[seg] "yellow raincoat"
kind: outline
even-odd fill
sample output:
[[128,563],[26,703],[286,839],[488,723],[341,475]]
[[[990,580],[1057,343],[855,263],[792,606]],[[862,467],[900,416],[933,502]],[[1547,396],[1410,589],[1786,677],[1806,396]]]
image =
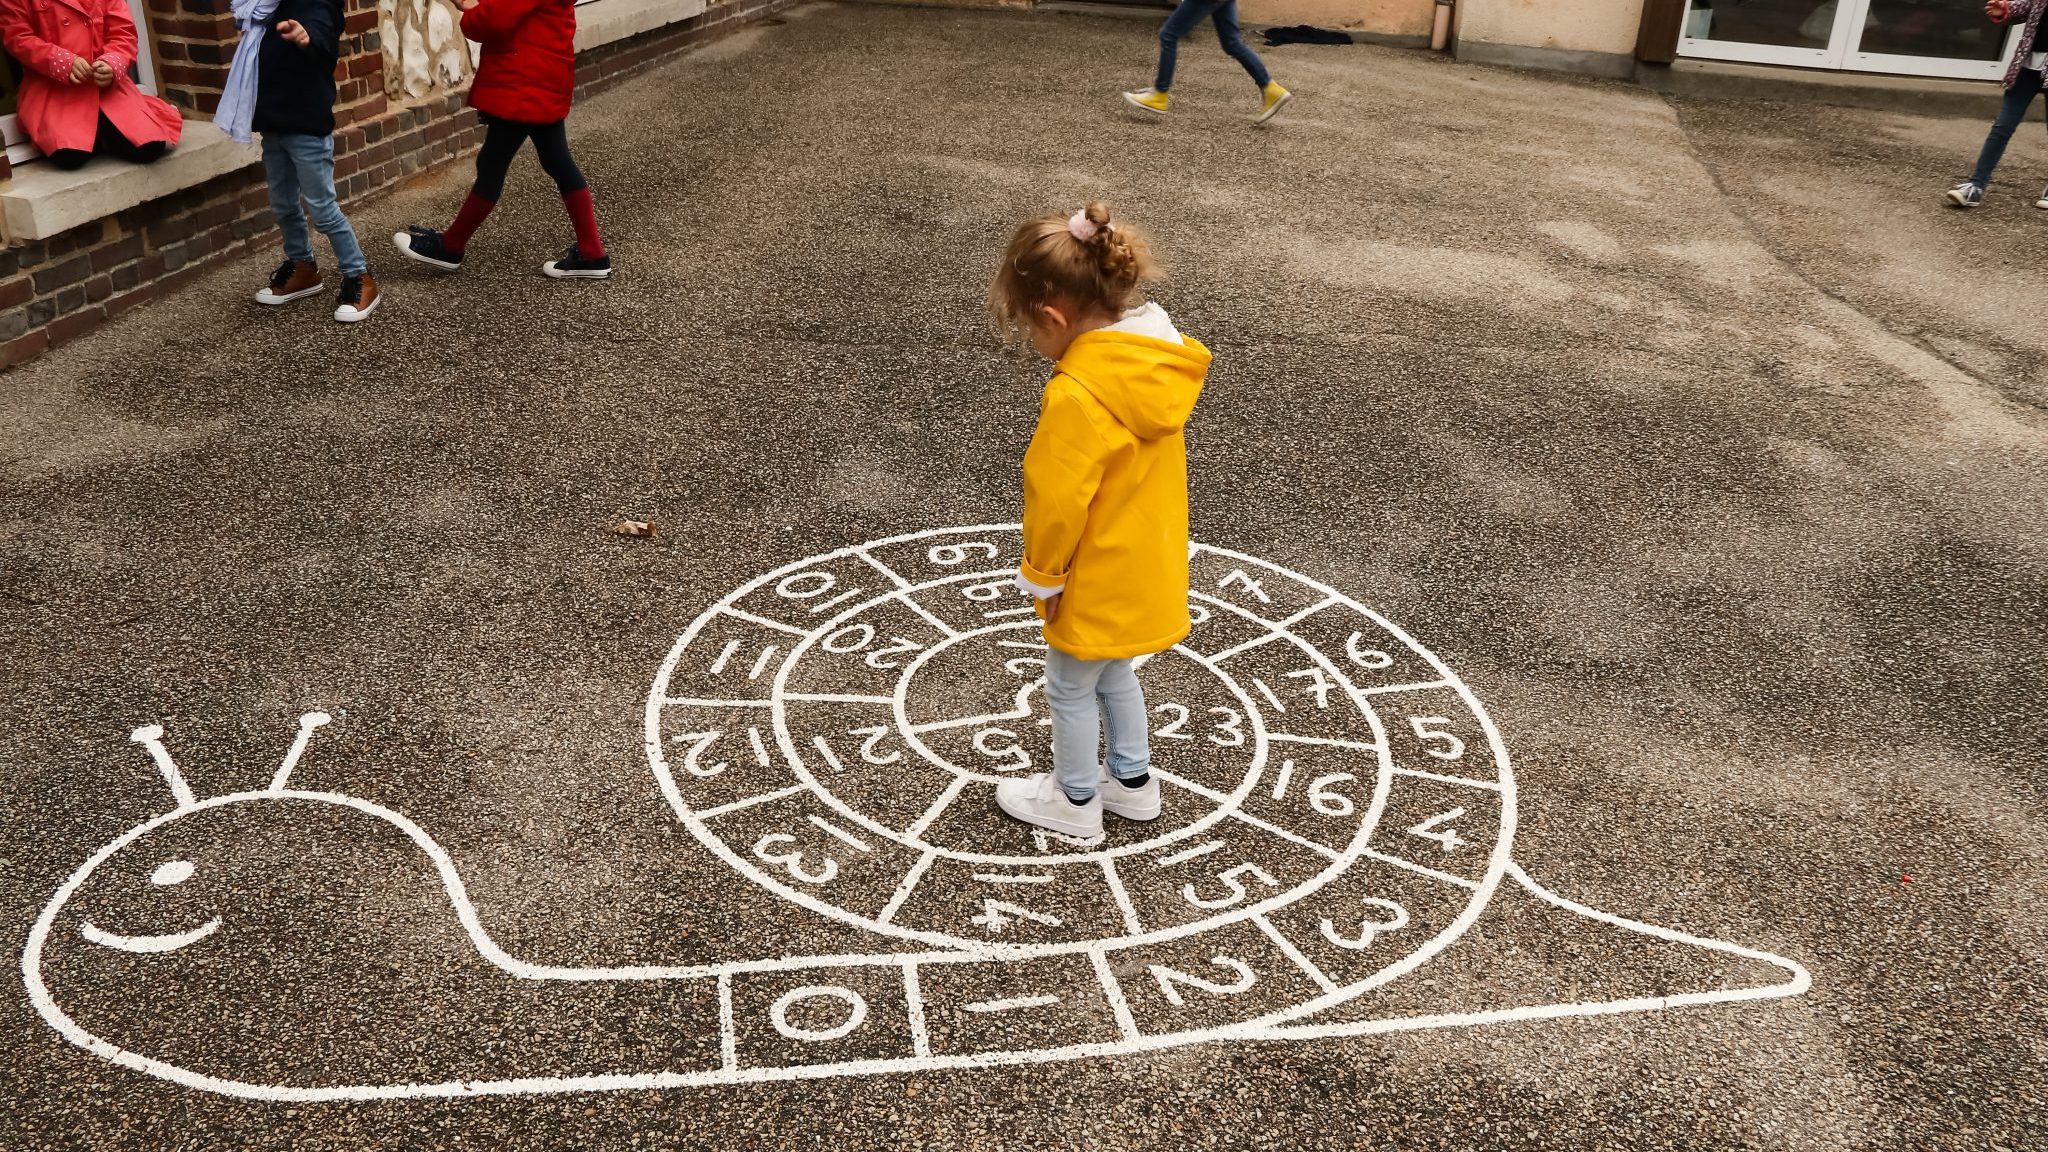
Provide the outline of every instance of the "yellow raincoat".
[[[1189,634],[1189,542],[1186,451],[1182,428],[1194,408],[1212,358],[1208,350],[1189,336],[1177,341],[1105,328],[1079,335],[1062,357],[1044,393],[1038,426],[1024,460],[1024,553],[1019,583],[1040,598],[1062,592],[1060,612],[1044,633],[1049,645],[1082,660],[1125,658],[1166,650]],[[1155,327],[1172,332],[1164,312],[1148,305]]]

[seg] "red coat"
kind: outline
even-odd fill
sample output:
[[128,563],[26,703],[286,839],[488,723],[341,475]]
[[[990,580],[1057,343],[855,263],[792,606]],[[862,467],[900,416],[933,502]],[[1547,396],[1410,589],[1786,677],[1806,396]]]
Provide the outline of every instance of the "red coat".
[[463,34],[483,46],[467,101],[480,112],[502,119],[542,125],[566,119],[575,83],[575,0],[484,0],[461,17]]
[[[138,51],[137,30],[125,0],[0,0],[0,43],[24,67],[18,102],[18,120],[36,146],[45,153],[61,150],[92,151],[101,112],[130,142],[139,145],[160,142],[175,145],[183,123],[175,107],[140,91],[127,73]],[[106,61],[117,73],[110,87],[102,90],[91,81],[69,83],[73,57]]]

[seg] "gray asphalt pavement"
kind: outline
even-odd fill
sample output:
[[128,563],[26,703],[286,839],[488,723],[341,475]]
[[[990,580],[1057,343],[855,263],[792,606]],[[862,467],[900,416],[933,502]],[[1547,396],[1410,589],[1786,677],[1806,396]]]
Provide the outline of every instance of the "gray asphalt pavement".
[[[452,279],[377,257],[385,310],[356,328],[249,302],[275,257],[248,259],[0,381],[0,951],[0,1149],[745,1148],[2031,1149],[2048,1145],[2048,899],[2047,341],[2027,312],[2047,221],[2026,184],[2048,150],[2024,135],[1990,206],[1965,216],[1936,203],[1984,126],[1860,111],[1671,102],[1634,87],[1474,67],[1382,47],[1271,49],[1269,63],[1301,96],[1268,130],[1248,126],[1253,90],[1210,44],[1187,47],[1172,119],[1141,118],[1114,99],[1150,71],[1150,29],[1128,19],[817,4],[731,37],[578,107],[570,127],[621,271],[604,285],[541,279],[568,226],[530,162]],[[1170,276],[1154,295],[1218,357],[1191,431],[1197,632],[1144,668],[1168,813],[1086,845],[1034,837],[990,810],[990,783],[1046,757],[1031,629],[993,582],[1014,558],[1020,460],[1045,368],[998,349],[979,301],[1013,224],[1094,197],[1150,230]],[[366,240],[450,215],[468,178],[456,165],[359,213]],[[652,539],[610,534],[622,517],[656,522]]]

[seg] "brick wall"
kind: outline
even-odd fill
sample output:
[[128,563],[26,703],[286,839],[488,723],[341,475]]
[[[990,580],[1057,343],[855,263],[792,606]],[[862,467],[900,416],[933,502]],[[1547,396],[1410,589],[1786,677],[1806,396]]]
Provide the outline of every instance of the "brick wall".
[[[187,283],[212,266],[277,240],[260,165],[253,166],[50,238],[0,249],[0,369],[11,368]],[[394,107],[385,98],[375,0],[349,0],[336,143],[336,182],[345,202],[359,202],[420,171],[472,151],[481,144],[482,127],[457,94]],[[226,0],[148,0],[166,96],[193,114],[209,113],[217,103],[229,49],[218,64],[195,58],[194,47],[232,45],[232,22],[224,15]],[[651,68],[692,45],[797,0],[725,0],[696,17],[588,52],[578,59],[578,99]],[[200,35],[226,27],[218,40]]]

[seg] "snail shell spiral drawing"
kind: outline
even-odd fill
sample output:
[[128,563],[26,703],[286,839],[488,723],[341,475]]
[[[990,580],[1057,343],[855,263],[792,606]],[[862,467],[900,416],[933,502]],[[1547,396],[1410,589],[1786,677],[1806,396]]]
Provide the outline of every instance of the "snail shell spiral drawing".
[[[151,725],[136,731],[170,786],[174,809],[127,831],[70,876],[31,928],[21,967],[31,1001],[65,1038],[138,1072],[237,1096],[290,1101],[691,1087],[1116,1056],[1191,1043],[1309,1039],[1798,995],[1810,980],[1797,963],[1750,949],[1604,914],[1554,894],[1512,860],[1517,790],[1505,744],[1473,692],[1444,663],[1387,620],[1327,585],[1251,556],[1198,543],[1191,551],[1191,634],[1144,660],[1153,768],[1165,796],[1157,821],[1110,819],[1102,836],[1086,841],[1034,829],[998,812],[997,782],[1050,767],[1044,641],[1031,603],[1011,586],[1021,540],[1015,524],[942,529],[839,549],[787,565],[727,593],[683,631],[657,673],[645,712],[646,750],[661,793],[694,842],[720,864],[690,868],[689,904],[727,911],[718,953],[691,962],[550,965],[515,959],[487,930],[453,859],[426,831],[389,807],[292,783],[323,714],[309,714],[268,788],[206,799],[194,797]],[[237,933],[234,864],[221,846],[261,816],[338,853],[378,838],[420,856],[473,959],[446,979],[474,990],[407,1026],[452,1039],[386,1060],[391,1030],[366,1021],[357,1054],[337,1037],[330,1064],[284,1063],[246,1035],[213,1044],[177,1031],[178,1000],[168,997],[146,1028],[119,1010],[137,981],[190,979],[194,957],[266,946],[261,933]],[[1454,948],[1484,916],[1570,944],[1495,984],[1486,955],[1453,964],[1445,980],[1403,980]],[[505,1028],[539,1038],[483,1064],[458,1041],[466,1028]],[[182,921],[141,923],[158,890],[197,893]],[[400,945],[360,941],[393,967],[411,963]],[[186,1032],[218,1029],[221,1015],[194,1012]],[[728,888],[753,887],[773,895],[731,901]]]

